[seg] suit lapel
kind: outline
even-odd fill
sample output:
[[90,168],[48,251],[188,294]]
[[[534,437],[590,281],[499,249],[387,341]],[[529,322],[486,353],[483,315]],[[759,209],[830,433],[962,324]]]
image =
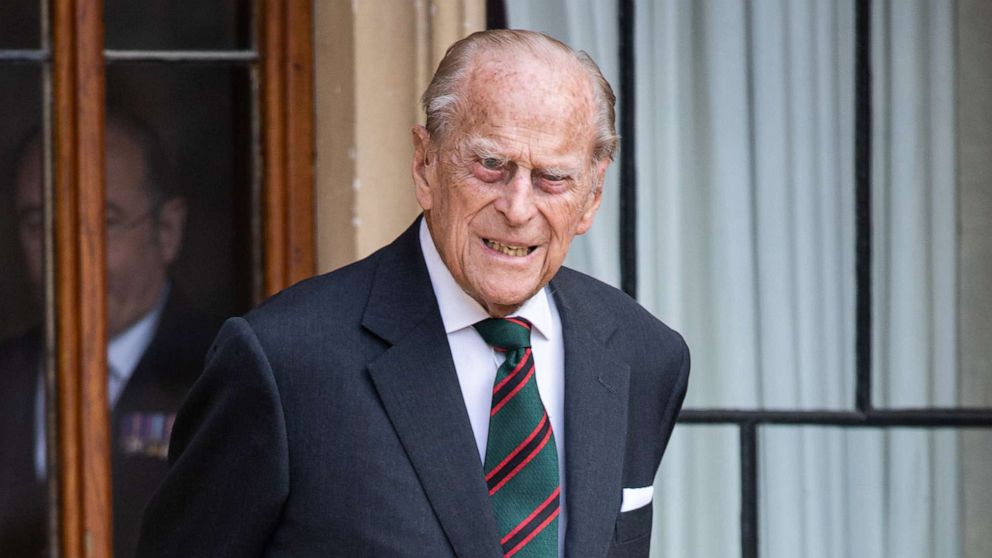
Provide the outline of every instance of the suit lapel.
[[417,231],[419,220],[382,254],[363,320],[364,327],[392,345],[368,366],[370,375],[384,407],[456,555],[464,557],[500,556],[497,529],[469,419],[465,407],[443,325],[420,249]]
[[622,477],[627,425],[627,396],[629,381],[629,367],[606,345],[617,326],[611,320],[612,312],[595,310],[596,298],[583,295],[580,285],[571,279],[572,272],[563,269],[551,284],[561,317],[565,351],[565,444],[567,521],[565,543],[566,555],[605,555],[621,503]]

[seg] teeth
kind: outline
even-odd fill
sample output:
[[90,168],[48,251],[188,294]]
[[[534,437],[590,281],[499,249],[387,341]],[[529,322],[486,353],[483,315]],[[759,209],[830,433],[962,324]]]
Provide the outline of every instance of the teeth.
[[509,256],[515,256],[519,257],[526,256],[530,250],[526,247],[518,247],[506,245],[492,240],[484,239],[486,246],[494,250]]

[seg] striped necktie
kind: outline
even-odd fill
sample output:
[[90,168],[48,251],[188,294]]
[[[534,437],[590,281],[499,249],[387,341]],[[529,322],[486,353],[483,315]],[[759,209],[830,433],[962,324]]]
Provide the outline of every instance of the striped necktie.
[[500,535],[504,557],[533,558],[558,558],[559,474],[557,450],[551,424],[539,394],[530,340],[531,324],[521,317],[485,319],[474,326],[487,343],[507,355],[504,363],[498,369],[493,389],[487,448],[485,456],[485,475]]

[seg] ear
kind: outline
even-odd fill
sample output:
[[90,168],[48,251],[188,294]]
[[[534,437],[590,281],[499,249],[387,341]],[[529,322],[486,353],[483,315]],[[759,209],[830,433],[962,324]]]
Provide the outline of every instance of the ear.
[[600,205],[602,200],[602,195],[605,178],[605,173],[612,161],[608,158],[604,158],[604,160],[597,162],[594,169],[594,182],[593,187],[588,204],[581,217],[576,230],[576,234],[583,234],[587,232],[592,225],[594,216]]
[[412,136],[414,151],[413,157],[412,172],[415,188],[415,195],[419,204],[424,211],[429,211],[433,204],[431,185],[433,181],[434,172],[437,166],[437,158],[431,159],[430,144],[430,135],[427,129],[421,125],[415,125],[412,130]]
[[164,202],[159,211],[157,238],[163,260],[166,265],[171,264],[177,257],[181,248],[187,212],[186,199],[179,197],[175,197]]

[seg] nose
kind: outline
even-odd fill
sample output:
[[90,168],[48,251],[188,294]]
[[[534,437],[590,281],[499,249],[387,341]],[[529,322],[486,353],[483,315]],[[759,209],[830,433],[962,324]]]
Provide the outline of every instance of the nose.
[[495,207],[505,218],[510,226],[517,226],[525,224],[533,217],[537,210],[534,201],[534,195],[530,169],[518,168],[511,178],[504,186],[495,202]]

